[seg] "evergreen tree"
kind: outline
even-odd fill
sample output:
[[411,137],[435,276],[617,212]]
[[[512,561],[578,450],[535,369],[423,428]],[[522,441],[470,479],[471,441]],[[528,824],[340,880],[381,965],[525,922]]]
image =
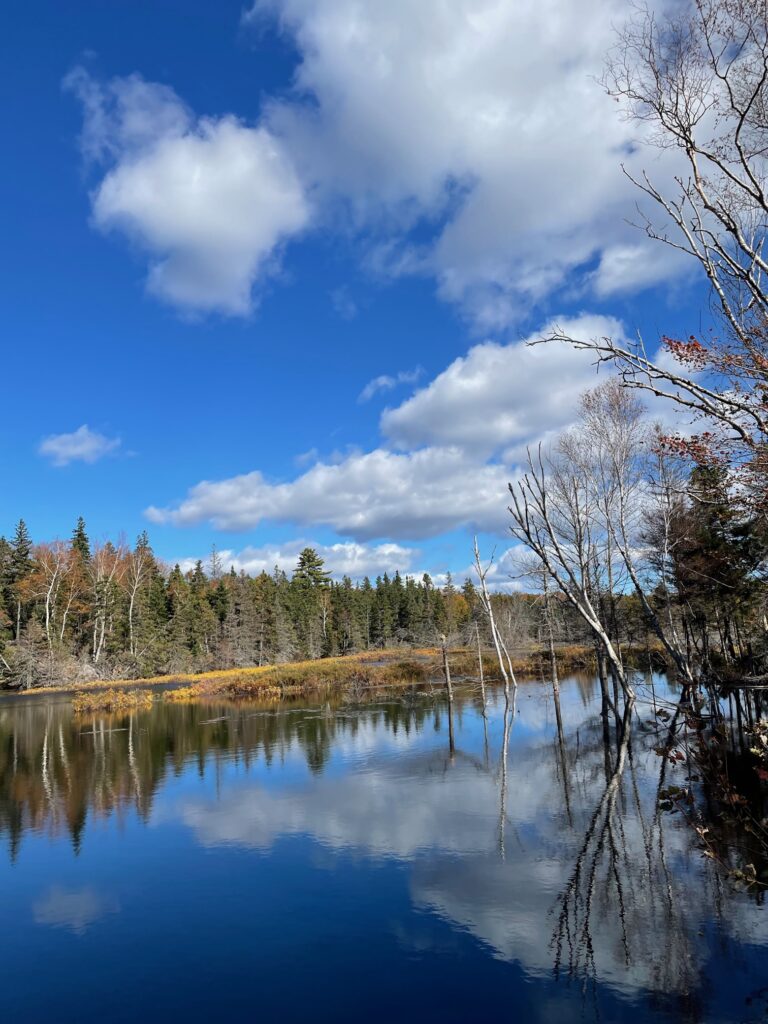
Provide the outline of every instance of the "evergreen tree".
[[11,561],[11,547],[4,537],[0,536],[0,680],[6,677],[10,671],[10,666],[4,655],[7,641],[12,637],[12,602],[10,573]]
[[91,555],[89,538],[87,537],[85,522],[81,515],[72,534],[71,547],[85,567],[90,561]]
[[254,580],[250,581],[250,589],[254,612],[254,638],[256,654],[253,661],[258,665],[263,665],[276,660],[279,646],[278,611],[278,586],[274,578],[264,571]]
[[128,616],[128,638],[133,640],[131,654],[137,660],[141,674],[157,674],[161,669],[167,652],[166,635],[169,617],[168,598],[165,581],[150,544],[148,534],[144,531],[138,536],[134,550],[128,560],[128,571],[126,576]]
[[737,657],[737,637],[742,619],[756,599],[760,586],[759,569],[764,560],[766,549],[763,532],[758,523],[739,516],[729,497],[726,478],[722,470],[709,466],[695,468],[691,475],[690,487],[693,500],[689,507],[680,507],[674,553],[675,575],[681,603],[692,617],[691,626],[698,636],[704,658],[708,658],[709,636],[712,626],[718,632],[722,652],[730,659]]
[[[439,635],[475,640],[475,623],[486,633],[485,617],[474,584],[468,579],[458,591],[449,573],[441,587],[427,574],[418,579],[396,572],[356,583],[348,576],[335,583],[316,549],[303,549],[290,580],[282,569],[252,577],[235,571],[207,573],[200,561],[185,576],[177,564],[169,573],[156,561],[145,532],[139,536],[132,551],[108,543],[91,547],[81,518],[68,545],[42,544],[34,549],[23,521],[19,523],[12,542],[0,540],[0,674],[30,686],[80,664],[84,671],[137,676],[265,664],[351,653],[395,644],[434,645]],[[682,630],[705,658],[710,642],[721,657],[731,661],[764,642],[763,617],[766,591],[763,574],[768,546],[759,525],[734,512],[728,500],[728,484],[711,469],[695,471],[690,485],[695,501],[682,497],[663,574],[671,583]],[[534,596],[492,595],[496,618],[515,640],[542,640],[541,612]],[[643,615],[629,595],[616,595],[618,634],[640,640],[644,636]],[[556,602],[558,640],[585,643],[584,629],[565,604]],[[44,582],[58,558],[62,576],[52,597]]]
[[297,565],[293,575],[293,581],[298,587],[315,588],[321,588],[329,586],[331,579],[331,573],[325,570],[324,562],[315,549],[307,547],[300,553]]
[[331,574],[325,570],[324,562],[315,549],[305,548],[301,553],[291,581],[291,602],[293,623],[302,656],[310,659],[327,655],[331,647],[330,626],[330,606],[328,596],[331,578]]
[[299,653],[300,649],[294,625],[292,588],[285,573],[276,566],[273,575],[274,589],[274,625],[275,637],[274,660],[278,662],[290,661]]
[[26,606],[28,598],[25,585],[33,571],[34,563],[32,556],[32,542],[24,520],[19,519],[11,544],[10,571],[11,612],[13,619],[14,638],[18,641],[26,618]]
[[12,617],[11,610],[12,606],[11,589],[11,566],[12,550],[10,545],[4,537],[0,536],[0,653],[2,653],[4,641],[11,636]]

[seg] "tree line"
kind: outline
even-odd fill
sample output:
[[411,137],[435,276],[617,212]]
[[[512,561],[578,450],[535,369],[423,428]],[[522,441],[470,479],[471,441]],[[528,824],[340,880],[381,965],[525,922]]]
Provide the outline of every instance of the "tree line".
[[438,587],[427,573],[418,580],[397,572],[355,582],[348,576],[335,581],[316,551],[308,547],[301,552],[291,575],[279,568],[253,576],[226,568],[215,548],[205,566],[201,560],[189,571],[163,565],[154,553],[145,531],[131,547],[122,542],[92,543],[80,517],[69,540],[34,543],[22,519],[10,540],[0,537],[0,673],[5,683],[25,688],[92,677],[129,677],[267,664],[338,655],[398,644],[418,645],[435,644],[441,635],[459,636],[477,616],[476,591],[470,579],[457,589],[450,577]]
[[[628,652],[635,665],[638,651],[652,646],[688,663],[745,665],[762,657],[768,635],[768,532],[759,516],[743,514],[730,496],[725,473],[698,465],[687,473],[683,460],[664,455],[637,399],[614,381],[584,396],[580,422],[533,465],[523,484],[523,507],[513,505],[513,534],[540,554],[538,561],[517,564],[519,592],[492,594],[493,618],[506,648],[517,651],[566,644],[589,645],[610,677],[625,679]],[[479,587],[469,578],[457,587],[449,576],[441,587],[426,573],[419,579],[396,572],[361,581],[335,580],[314,548],[304,548],[291,575],[279,568],[252,576],[226,567],[217,551],[185,572],[158,560],[144,531],[131,548],[123,542],[92,542],[80,517],[68,541],[34,542],[20,519],[10,540],[0,537],[0,677],[4,684],[26,688],[92,678],[120,678],[233,668],[349,654],[397,645],[434,646],[445,636],[453,643],[492,648],[491,626]]]

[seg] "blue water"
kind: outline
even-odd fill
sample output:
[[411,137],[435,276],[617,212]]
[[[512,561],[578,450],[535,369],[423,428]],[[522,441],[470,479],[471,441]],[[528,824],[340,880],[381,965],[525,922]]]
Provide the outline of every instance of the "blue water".
[[[575,677],[562,683],[563,742],[558,742],[551,688],[539,682],[521,685],[503,758],[504,700],[494,691],[485,721],[477,695],[460,695],[454,712],[455,751],[449,749],[446,706],[441,695],[412,693],[363,705],[274,708],[157,705],[149,712],[84,721],[73,719],[67,701],[9,698],[0,701],[0,998],[4,1020],[29,1022],[215,1020],[374,1022],[420,1021],[465,1022],[491,1015],[519,1021],[758,1021],[768,1014],[768,915],[756,896],[736,891],[701,854],[683,818],[655,813],[661,759],[653,751],[649,683],[643,685],[627,764],[609,814],[593,821],[615,762],[615,737],[606,750],[594,681]],[[665,682],[656,679],[656,697],[664,696]]]

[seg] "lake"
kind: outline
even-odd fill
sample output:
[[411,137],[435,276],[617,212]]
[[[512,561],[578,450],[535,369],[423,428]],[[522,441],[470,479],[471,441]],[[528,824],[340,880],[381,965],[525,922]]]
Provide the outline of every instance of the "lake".
[[514,717],[505,714],[504,694],[491,690],[486,718],[476,694],[458,692],[454,713],[454,750],[450,751],[447,706],[441,692],[404,692],[359,705],[157,705],[134,715],[75,719],[66,699],[0,698],[0,933],[3,937],[0,997],[4,1020],[30,1022],[184,1020],[465,1022],[489,1016],[522,1021],[758,1021],[768,1016],[768,913],[758,897],[734,889],[702,855],[683,816],[656,812],[661,761],[650,702],[674,697],[663,678],[642,680],[624,771],[610,800],[605,793],[617,760],[612,724],[600,717],[599,688],[589,676],[562,682],[563,737],[558,739],[551,686],[537,682],[520,684]]

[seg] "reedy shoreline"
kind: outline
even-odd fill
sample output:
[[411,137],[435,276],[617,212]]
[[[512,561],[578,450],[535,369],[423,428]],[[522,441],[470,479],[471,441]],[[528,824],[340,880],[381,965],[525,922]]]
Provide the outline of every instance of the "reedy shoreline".
[[[192,674],[167,675],[131,680],[106,680],[77,684],[64,690],[54,687],[35,690],[37,694],[70,692],[93,695],[89,701],[76,696],[73,701],[82,711],[115,710],[115,694],[140,688],[143,696],[162,686],[162,699],[171,702],[218,700],[262,699],[274,700],[320,692],[358,695],[371,690],[443,683],[441,652],[436,648],[390,648],[339,657],[274,665],[246,667]],[[537,678],[548,672],[549,652],[542,648],[515,653],[512,657],[514,671],[521,678]],[[449,654],[451,673],[456,682],[476,681],[479,677],[477,652],[470,648],[455,648]],[[593,670],[595,664],[593,648],[571,644],[557,651],[560,672]],[[493,652],[483,652],[483,673],[487,683],[501,682],[501,675]]]

